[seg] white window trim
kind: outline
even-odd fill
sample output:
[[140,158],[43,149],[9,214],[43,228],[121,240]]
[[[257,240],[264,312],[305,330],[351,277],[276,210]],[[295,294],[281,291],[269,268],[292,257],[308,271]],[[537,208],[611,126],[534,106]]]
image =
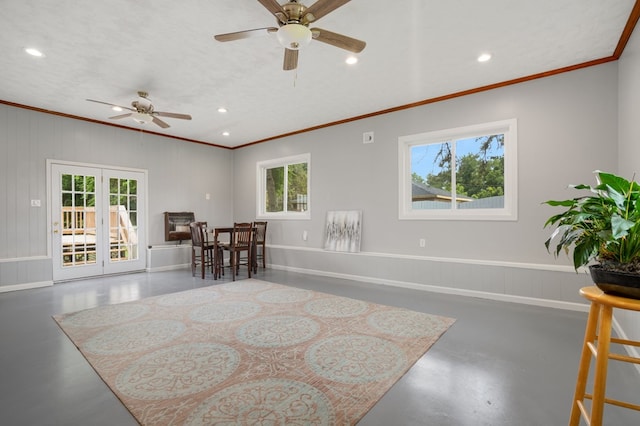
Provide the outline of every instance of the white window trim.
[[[512,119],[493,122],[404,136],[398,138],[399,199],[399,220],[458,220],[511,221],[517,221],[517,119]],[[504,133],[505,188],[504,209],[462,209],[440,210],[412,210],[411,196],[412,192],[411,179],[411,146],[476,136],[488,134]]]
[[[262,161],[256,163],[256,176],[257,180],[256,185],[256,217],[259,219],[277,219],[310,220],[311,216],[311,157],[310,153],[307,153],[298,155],[275,159]],[[307,162],[307,210],[303,212],[265,212],[264,209],[266,201],[266,169],[300,163],[304,163]]]

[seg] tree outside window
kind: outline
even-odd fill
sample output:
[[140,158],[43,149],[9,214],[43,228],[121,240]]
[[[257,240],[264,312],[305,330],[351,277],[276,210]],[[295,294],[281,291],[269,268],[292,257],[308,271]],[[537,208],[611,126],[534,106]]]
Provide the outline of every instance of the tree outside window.
[[294,218],[309,218],[309,154],[304,155],[260,162],[257,170],[259,181],[257,198],[258,206],[257,216],[261,218],[271,217]]
[[412,183],[420,188],[412,191],[412,208],[417,209],[429,209],[440,208],[437,203],[446,203],[448,208],[504,208],[504,134],[494,134],[462,139],[411,146],[411,173]]
[[400,219],[457,219],[490,220],[516,220],[516,184],[517,136],[515,119],[505,121],[408,136],[399,138],[400,182]]

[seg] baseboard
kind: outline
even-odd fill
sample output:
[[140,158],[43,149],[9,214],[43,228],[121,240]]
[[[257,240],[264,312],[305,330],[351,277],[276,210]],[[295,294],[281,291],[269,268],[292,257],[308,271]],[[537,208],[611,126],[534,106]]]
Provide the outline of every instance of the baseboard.
[[0,293],[7,292],[22,290],[32,289],[51,286],[53,285],[53,281],[44,281],[40,282],[25,283],[5,286],[0,286]]
[[183,269],[187,269],[191,267],[189,263],[185,264],[171,265],[166,266],[154,267],[153,268],[149,267],[146,268],[146,272],[158,272],[176,270]]
[[376,278],[372,277],[330,272],[325,271],[270,264],[266,266],[276,269],[313,275],[344,279],[381,285],[425,291],[479,298],[507,302],[516,303],[582,312],[588,312],[590,306],[585,304],[511,295],[500,294],[456,288],[452,288],[400,281]]

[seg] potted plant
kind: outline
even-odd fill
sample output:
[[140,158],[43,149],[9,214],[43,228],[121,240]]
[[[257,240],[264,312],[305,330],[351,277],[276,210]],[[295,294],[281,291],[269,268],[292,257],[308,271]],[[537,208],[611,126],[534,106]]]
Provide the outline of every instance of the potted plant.
[[563,251],[568,254],[573,248],[573,264],[576,271],[583,266],[588,266],[594,283],[606,293],[612,293],[640,299],[640,185],[633,180],[629,181],[613,174],[596,171],[597,186],[593,187],[585,184],[569,185],[575,189],[587,191],[587,195],[561,201],[550,200],[543,203],[552,206],[565,207],[564,211],[549,218],[543,225],[555,227],[550,237],[544,243],[549,252],[555,243],[553,252],[556,257]]

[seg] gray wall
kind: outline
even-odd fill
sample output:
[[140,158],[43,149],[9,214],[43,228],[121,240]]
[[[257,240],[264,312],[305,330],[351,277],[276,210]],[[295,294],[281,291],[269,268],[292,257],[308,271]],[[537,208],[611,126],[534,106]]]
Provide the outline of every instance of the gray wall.
[[[624,54],[619,62],[619,172],[624,176],[630,178],[635,175],[636,180],[640,179],[640,142],[637,137],[640,133],[640,31],[636,29],[625,49]],[[629,337],[636,340],[640,340],[640,313],[625,311],[620,311],[616,313],[616,318]]]
[[[577,294],[578,287],[591,284],[588,275],[574,273],[567,258],[554,259],[542,245],[549,232],[541,227],[554,210],[540,202],[553,198],[567,198],[573,194],[565,187],[570,183],[593,182],[593,169],[616,171],[628,155],[618,152],[618,63],[616,62],[336,126],[231,151],[0,105],[0,199],[5,200],[0,212],[0,286],[51,280],[51,259],[47,256],[46,207],[29,208],[29,199],[46,200],[45,160],[52,159],[148,169],[149,195],[149,244],[163,244],[162,212],[169,210],[192,210],[214,225],[255,219],[256,162],[303,153],[311,152],[312,216],[308,221],[270,220],[268,233],[269,261],[273,267],[356,279],[369,282],[553,305],[583,309],[583,302]],[[518,119],[518,167],[519,219],[514,222],[444,221],[398,221],[398,180],[397,141],[399,136],[510,118]],[[363,238],[360,254],[333,253],[322,250],[324,220],[327,210],[359,209],[363,211]],[[362,145],[362,132],[375,131],[375,143]],[[637,85],[637,69],[628,71],[625,86]],[[419,238],[427,239],[427,247],[419,248]],[[639,148],[629,143],[628,153]],[[303,231],[308,231],[308,241],[302,239]],[[211,200],[205,200],[205,193],[211,193]]]
[[[234,152],[235,180],[243,195],[235,199],[235,215],[241,218],[255,217],[255,162],[307,152],[311,152],[311,221],[270,220],[268,237],[272,262],[277,267],[304,270],[410,287],[435,286],[438,290],[464,293],[487,292],[506,297],[526,297],[582,303],[576,289],[591,282],[584,274],[576,275],[567,258],[554,259],[543,246],[549,232],[542,225],[555,210],[540,203],[545,200],[570,197],[574,194],[566,188],[569,183],[594,182],[592,170],[616,171],[618,164],[617,139],[618,63],[609,63],[594,67],[323,129],[248,147]],[[514,222],[445,221],[398,221],[398,136],[506,119],[518,119],[518,169],[519,219]],[[324,220],[327,210],[363,210],[363,233],[361,251],[359,255],[328,253],[322,250]],[[362,144],[362,132],[375,131],[375,144]],[[418,246],[419,237],[428,240],[425,249]],[[308,241],[302,241],[303,230],[308,231]]]
[[[0,105],[0,236],[0,286],[16,286],[50,282],[52,277],[52,265],[47,246],[47,194],[46,159],[144,169],[148,171],[148,241],[142,246],[164,244],[164,211],[194,211],[198,219],[224,224],[231,223],[233,216],[232,198],[233,184],[229,178],[233,170],[233,154],[231,150],[213,147],[67,118],[4,105]],[[41,199],[42,207],[30,207],[30,199]],[[206,192],[211,194],[210,200],[205,199]]]

